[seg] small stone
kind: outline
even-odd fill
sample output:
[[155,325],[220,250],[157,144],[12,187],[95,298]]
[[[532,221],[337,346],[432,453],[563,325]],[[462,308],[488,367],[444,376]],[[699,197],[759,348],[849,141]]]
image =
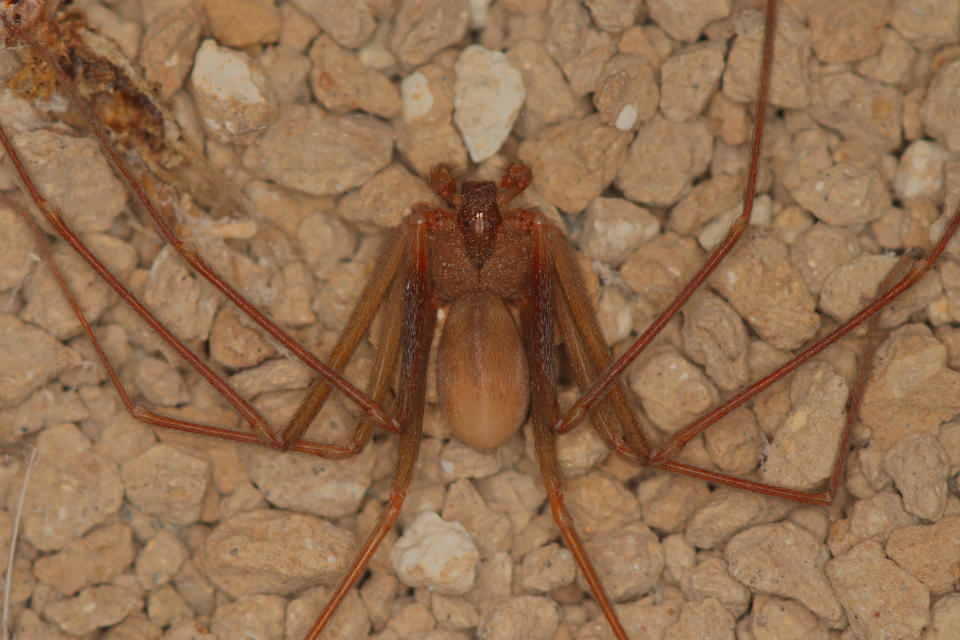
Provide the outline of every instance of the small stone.
[[593,22],[601,29],[617,34],[633,25],[641,0],[628,0],[624,1],[618,0],[611,1],[607,0],[587,0],[586,4],[590,11]]
[[[817,223],[799,235],[790,247],[791,260],[804,279],[812,294],[820,293],[825,281],[837,269],[847,264],[860,253],[861,249],[855,235],[847,229],[828,225],[823,223]],[[821,295],[820,305],[825,305]]]
[[724,562],[718,558],[707,558],[696,566],[685,573],[681,584],[684,594],[692,601],[701,601],[711,597],[723,605],[726,610],[735,618],[741,617],[747,610],[750,604],[751,595],[749,590],[742,584],[731,577]]
[[[263,494],[265,499],[278,508],[295,510],[330,518],[336,518],[356,512],[371,482],[376,457],[372,447],[368,447],[357,456],[333,464],[321,458],[312,456],[292,456],[279,451],[260,447],[245,447],[241,453],[241,458],[249,476]],[[329,405],[321,416],[338,421],[338,427],[349,428],[353,426],[350,416],[333,415]]]
[[734,640],[734,634],[735,620],[727,611],[720,602],[712,598],[682,604],[678,621],[672,626],[668,628],[663,636],[665,640],[683,640],[693,638],[708,640]]
[[814,311],[815,304],[800,275],[789,259],[786,246],[774,232],[747,232],[738,244],[710,277],[709,282],[737,311],[766,342],[778,349],[798,349],[815,335],[820,323],[819,317]]
[[684,320],[682,334],[685,349],[694,361],[704,366],[706,374],[724,391],[733,391],[747,384],[748,372],[746,359],[749,341],[746,329],[742,320],[732,307],[717,296],[705,291],[696,291],[682,310]]
[[249,595],[219,606],[214,613],[210,626],[211,631],[219,638],[256,638],[260,640],[281,640],[283,636],[286,600],[280,596],[270,595]]
[[587,207],[579,244],[581,251],[593,260],[599,260],[615,268],[619,266],[635,248],[659,234],[660,222],[645,209],[621,198],[609,198],[599,197],[591,200]]
[[280,44],[265,50],[263,54],[258,59],[264,70],[278,104],[283,104],[305,100],[310,91],[309,78],[312,66],[309,57],[300,51],[284,44]]
[[252,368],[241,371],[229,377],[228,381],[241,395],[252,396],[281,390],[306,388],[313,379],[313,375],[306,365],[283,358],[271,360]]
[[373,118],[361,118],[325,114],[319,107],[306,105],[287,105],[281,108],[277,120],[257,142],[245,150],[243,161],[246,168],[281,185],[315,195],[330,195],[342,193],[365,182],[378,171],[389,164],[393,143],[390,126]]
[[482,452],[474,449],[455,439],[451,439],[442,449],[440,457],[440,465],[445,480],[453,480],[459,478],[476,478],[490,476],[500,471],[502,464],[496,452]]
[[723,47],[712,43],[695,45],[679,50],[664,61],[661,71],[662,85],[662,94],[660,98],[660,110],[668,119],[679,122],[689,120],[702,113],[708,101],[717,88],[725,64]]
[[949,468],[946,454],[939,440],[932,433],[913,433],[899,440],[888,452],[883,461],[883,468],[893,479],[896,487],[902,496],[905,509],[910,513],[928,521],[936,521],[942,516],[947,504],[947,479]]
[[476,578],[476,568],[479,561],[479,554],[470,535],[463,526],[455,522],[445,522],[434,512],[422,512],[408,525],[403,534],[396,542],[391,553],[391,562],[403,582],[413,587],[425,587],[447,595],[457,595],[465,593],[472,587]]
[[750,620],[750,630],[756,640],[829,640],[831,637],[829,628],[804,606],[793,600],[789,600],[757,594],[754,598]]
[[512,532],[511,524],[507,517],[489,508],[471,482],[462,478],[451,483],[448,487],[442,513],[443,520],[457,522],[463,525],[473,538],[478,548],[485,554],[508,549]]
[[960,470],[960,422],[952,421],[941,426],[938,437],[943,447],[950,465],[951,473]]
[[960,17],[960,8],[951,3],[930,2],[926,0],[907,0],[896,4],[890,17],[890,25],[909,40],[911,45],[922,51],[927,51],[956,41],[960,35],[958,24]]
[[940,425],[960,412],[960,374],[946,368],[946,348],[931,335],[928,328],[917,325],[908,325],[894,331],[876,350],[863,396],[859,416],[872,430],[877,445],[887,450],[909,433],[923,432],[936,433]]
[[[114,464],[93,449],[90,440],[70,423],[50,426],[39,434],[36,441],[38,453],[25,493],[25,504],[33,505],[22,514],[21,535],[25,540],[41,551],[51,551],[63,548],[74,538],[82,535],[120,510],[123,494],[123,487]],[[21,476],[7,494],[7,510],[15,514],[20,492]]]
[[604,64],[593,100],[603,122],[621,131],[635,131],[656,113],[660,93],[651,68],[644,58],[634,55],[619,55],[613,57]]
[[[770,105],[788,108],[806,108],[810,100],[810,80],[808,76],[811,37],[804,17],[797,11],[781,7],[776,16],[776,34],[768,100]],[[761,11],[747,10],[740,13],[734,23],[737,34],[728,54],[722,82],[723,95],[735,103],[751,103],[755,101],[759,86],[760,71],[763,52],[763,38],[765,17]]]
[[914,524],[917,520],[905,511],[901,497],[888,490],[859,501],[855,504],[847,521],[848,525],[845,529],[835,527],[831,530],[828,544],[834,556],[839,556],[855,545],[875,535],[885,540],[896,529]]
[[400,109],[400,95],[387,76],[361,62],[355,55],[336,44],[332,38],[325,34],[315,40],[309,50],[309,58],[313,63],[310,75],[310,85],[316,99],[328,109],[335,112],[347,112],[359,110],[388,119],[396,115]]
[[[598,319],[603,337],[607,344],[614,344],[628,337],[633,329],[634,325],[634,309],[631,304],[634,300],[625,287],[615,286],[606,287],[600,291],[600,299],[596,304]],[[586,441],[587,446],[592,443]],[[585,462],[587,458],[580,458]],[[585,448],[584,453],[588,453]]]
[[811,5],[810,28],[813,49],[820,61],[826,63],[850,62],[862,59],[877,52],[882,44],[883,30],[891,9],[890,3],[867,0],[855,0],[839,6],[824,2]]
[[415,66],[423,64],[428,61],[439,51],[458,42],[465,34],[468,26],[469,12],[468,3],[464,0],[428,0],[424,1],[404,0],[400,5],[395,16],[390,41],[390,49],[405,66]]
[[21,613],[14,629],[14,636],[20,640],[67,640],[67,636],[59,631],[51,624],[47,624],[41,620],[39,614],[30,609],[25,609]]
[[29,398],[31,393],[57,377],[63,371],[81,364],[82,358],[78,352],[64,346],[44,331],[22,322],[15,317],[8,314],[0,314],[0,352],[5,353],[4,358],[0,359],[0,408],[16,407]]
[[[881,49],[878,53],[863,60],[857,67],[858,72],[865,77],[892,85],[899,85],[903,82],[910,70],[917,56],[917,52],[901,34],[890,28],[884,28],[883,33],[883,40]],[[904,101],[904,138],[914,140],[917,136],[910,135],[908,115],[911,108],[908,94]]]
[[[664,554],[657,536],[644,523],[636,521],[619,528],[598,533],[584,541],[585,550],[601,578],[606,593],[613,602],[631,601],[648,592],[658,582],[664,566]],[[588,590],[588,586],[579,571],[576,578],[581,589]]]
[[[321,280],[329,277],[331,273],[343,267],[345,261],[353,257],[357,238],[348,225],[329,213],[317,211],[310,214],[302,220],[297,230],[296,239],[307,260],[306,264],[310,269],[314,277]],[[340,201],[342,208],[349,211],[358,200],[368,201],[363,191],[365,187],[344,196]],[[371,190],[376,191],[376,187],[368,183]],[[342,204],[348,199],[348,204]],[[381,209],[376,213],[382,213]]]
[[620,528],[639,517],[639,506],[636,499],[622,483],[600,471],[592,471],[569,479],[565,494],[565,502],[569,512],[581,535],[588,538],[598,533]]
[[495,154],[509,135],[526,95],[520,72],[512,66],[503,53],[489,50],[473,44],[462,51],[455,65],[454,101],[455,107],[453,119],[461,133],[472,160],[477,163],[482,162]]
[[931,525],[919,525],[902,527],[894,530],[887,540],[884,549],[885,554],[901,568],[925,584],[933,594],[938,595],[953,592],[960,570],[960,517],[947,517]]
[[607,33],[592,27],[589,14],[580,2],[566,1],[551,3],[548,13],[548,29],[545,44],[547,50],[563,71],[576,95],[584,95],[596,91],[602,67],[616,52],[615,40]]
[[147,595],[147,615],[152,623],[163,628],[178,624],[184,621],[192,621],[194,613],[187,603],[171,584],[164,584]]
[[960,136],[950,124],[960,112],[960,107],[955,98],[960,82],[960,59],[942,66],[935,76],[928,90],[919,111],[920,118],[928,135],[932,136],[943,146],[952,153],[960,153]]
[[13,141],[28,173],[44,196],[60,209],[65,220],[77,234],[106,231],[126,205],[127,197],[126,190],[100,152],[99,145],[92,139],[60,134],[46,128],[15,135]]
[[[546,593],[565,585],[571,584],[577,576],[577,568],[573,557],[570,551],[553,542],[526,555],[517,570],[517,581],[526,589],[537,592]],[[596,563],[596,559],[591,553],[591,559]],[[603,571],[598,569],[601,575],[605,575]]]
[[355,553],[354,537],[347,531],[313,516],[277,510],[259,510],[237,514],[220,522],[200,546],[198,562],[203,571],[212,582],[235,598],[258,593],[291,594],[318,583],[331,584],[339,580]]
[[673,38],[686,41],[693,41],[697,40],[705,26],[712,21],[727,17],[731,10],[731,3],[727,0],[695,0],[678,4],[667,0],[648,0],[648,6],[652,19]]
[[949,594],[936,601],[931,608],[931,620],[923,635],[924,640],[950,640],[956,636],[956,630],[960,628],[960,594]]
[[416,634],[432,631],[436,625],[436,621],[432,617],[429,610],[425,604],[417,602],[412,602],[399,609],[389,621],[387,627],[401,638],[412,637]]
[[477,608],[463,598],[446,596],[441,594],[431,594],[431,611],[435,619],[442,622],[443,626],[459,630],[465,630],[475,627],[479,624],[479,613]]
[[339,200],[337,207],[337,215],[344,220],[363,225],[372,225],[384,229],[392,229],[398,226],[404,218],[410,214],[412,205],[419,202],[436,202],[437,197],[420,178],[416,177],[398,163],[392,163],[380,171],[357,190],[347,194]]
[[564,77],[560,68],[553,60],[542,43],[527,39],[523,39],[508,50],[506,54],[511,66],[520,72],[526,93],[526,98],[515,129],[531,136],[544,127],[568,118],[582,117],[589,111],[589,101],[574,92]]
[[745,529],[762,523],[773,522],[783,518],[793,507],[783,501],[731,489],[722,488],[712,492],[706,505],[695,512],[688,522],[685,531],[685,536],[688,543],[703,549],[717,548],[734,534]]
[[[743,213],[742,206],[738,206],[719,215],[704,225],[697,238],[699,245],[709,251],[715,250],[726,237],[735,222]],[[764,194],[757,197],[751,210],[748,223],[750,227],[761,229],[769,229],[773,226],[771,220],[771,209],[772,201],[768,195]],[[781,237],[786,241],[789,235],[780,233]]]
[[900,158],[897,171],[894,178],[894,190],[897,196],[903,200],[924,197],[935,197],[943,187],[943,169],[947,154],[938,144],[925,140],[916,140],[909,145]]
[[687,542],[682,534],[673,534],[665,537],[662,542],[662,548],[664,559],[664,566],[663,577],[668,584],[679,585],[687,573],[694,568],[696,561],[696,549]]
[[160,530],[155,537],[148,541],[138,555],[135,568],[140,585],[147,590],[151,590],[168,583],[173,576],[179,569],[182,563],[189,556],[189,551],[181,540],[168,530]]
[[[864,304],[875,296],[880,285],[895,269],[899,261],[894,255],[863,255],[855,258],[835,270],[825,281],[821,295],[821,309],[839,320],[845,320],[864,307]],[[911,314],[933,302],[941,296],[942,288],[936,277],[920,279],[919,283],[885,309],[881,316],[880,327],[898,326],[907,320]]]
[[840,132],[848,139],[860,142],[877,150],[892,150],[900,145],[903,125],[903,96],[897,89],[888,85],[847,72],[828,73],[817,76],[811,86],[810,114],[818,123]]
[[281,25],[280,12],[272,0],[206,0],[203,6],[213,36],[221,43],[227,46],[241,48],[257,44],[273,43],[279,38]]
[[208,337],[220,299],[212,286],[191,270],[176,253],[171,246],[167,245],[162,249],[154,260],[143,296],[144,302],[152,309],[159,320],[181,340],[204,339]]
[[630,379],[630,387],[639,397],[646,414],[657,427],[668,433],[676,432],[715,404],[719,397],[717,389],[698,368],[685,359],[674,349],[667,348],[650,357]]
[[191,609],[202,615],[208,615],[213,611],[214,605],[215,588],[207,579],[192,559],[187,559],[182,565],[174,579],[173,584],[177,591],[189,605]]
[[[370,631],[370,620],[363,602],[358,596],[356,590],[350,590],[328,623],[323,634],[324,640],[350,640],[354,638],[367,638]],[[312,627],[330,596],[331,589],[321,586],[308,590],[287,605],[283,639],[304,638]]]
[[372,14],[371,9],[364,0],[293,0],[293,4],[313,19],[320,28],[331,36],[337,43],[346,48],[351,49],[358,47],[367,41],[375,31],[377,24]]
[[211,329],[209,346],[211,358],[230,369],[236,369],[256,366],[268,358],[276,355],[276,348],[252,328],[244,324],[238,311],[232,307],[224,307],[219,310],[214,319]]
[[246,139],[275,120],[277,112],[274,97],[262,68],[252,59],[241,52],[218,46],[215,40],[205,40],[197,51],[189,81],[190,90],[196,101],[202,122],[208,134],[223,142]]
[[829,477],[833,471],[842,432],[845,424],[847,399],[850,391],[846,382],[828,363],[817,363],[801,370],[791,382],[790,395],[793,406],[790,413],[776,432],[761,470],[761,477],[765,483],[804,490],[811,490]]
[[191,5],[169,9],[147,24],[142,40],[140,59],[144,69],[144,79],[149,83],[158,86],[160,95],[164,100],[168,100],[180,89],[192,66],[201,35],[201,21],[199,11]]
[[[64,340],[82,332],[82,326],[73,309],[66,300],[52,271],[44,268],[39,270],[23,284],[23,294],[27,302],[19,315],[21,319],[45,329],[57,338]],[[114,301],[110,288],[67,245],[61,243],[52,248],[53,257],[63,278],[77,300],[83,301],[83,312],[87,321],[95,326],[99,318]],[[87,246],[122,279],[131,273],[136,264],[136,253],[131,245],[108,235],[98,234],[87,234],[85,238]]]
[[629,140],[629,134],[604,125],[596,114],[582,119],[569,119],[543,129],[520,145],[518,157],[530,166],[535,177],[534,185],[548,200],[560,209],[569,213],[579,213],[613,181],[617,168],[623,160]]
[[673,298],[696,272],[702,264],[705,256],[694,239],[677,235],[671,232],[666,232],[639,246],[626,259],[620,269],[620,275],[633,292],[641,295],[657,308],[661,308]]
[[744,475],[754,470],[759,465],[762,445],[764,440],[755,415],[751,410],[740,407],[710,427],[704,434],[704,443],[712,461],[722,471],[735,475]]
[[[929,622],[930,595],[928,589],[921,583],[884,556],[880,541],[875,538],[870,538],[830,561],[827,567],[827,574],[837,598],[842,604],[850,623],[851,631],[861,637],[872,637],[909,638],[920,637],[921,631]],[[892,601],[888,596],[892,593],[899,594]],[[871,578],[865,581],[864,575]]]
[[134,366],[133,377],[148,403],[156,405],[169,406],[177,406],[185,403],[190,399],[182,376],[179,371],[172,366],[166,361],[159,358],[149,357],[141,360]]
[[[717,219],[735,211],[738,216],[742,209],[743,187],[744,177],[738,172],[734,174],[726,174],[707,179],[694,185],[678,204],[674,207],[669,216],[668,228],[679,233],[691,235],[697,234],[706,222]],[[728,220],[721,232],[725,234],[732,220]]]
[[736,535],[728,542],[725,552],[730,574],[752,589],[765,593],[798,600],[833,627],[842,624],[843,612],[824,571],[830,556],[826,546],[806,531],[790,523],[758,525]]
[[44,608],[44,616],[55,623],[68,634],[82,635],[91,633],[98,629],[116,624],[129,614],[143,607],[143,600],[141,596],[115,584],[89,587],[75,597],[51,602]]
[[659,206],[668,206],[678,201],[690,187],[693,179],[706,169],[712,152],[712,137],[704,120],[700,118],[679,124],[656,115],[639,129],[617,174],[617,185],[629,199],[644,204]]
[[396,143],[398,151],[405,156],[418,175],[424,177],[428,176],[432,167],[440,162],[459,169],[467,166],[467,154],[462,138],[452,123],[455,75],[452,71],[453,61],[449,60],[449,65],[435,63],[427,64],[403,78],[400,84],[402,113],[392,121],[397,138]]
[[188,455],[167,444],[156,444],[145,452],[125,462],[120,468],[127,499],[138,508],[167,522],[184,525],[196,522],[200,516],[201,504],[209,477],[209,465],[206,460]]
[[488,611],[481,619],[477,631],[477,639],[482,640],[554,640],[559,622],[559,613],[556,604],[545,598],[532,596],[522,596],[517,598],[505,599]]
[[838,164],[825,170],[790,191],[798,203],[812,213],[819,219],[831,225],[848,225],[875,220],[883,214],[883,206],[890,204],[890,196],[877,169],[864,168],[849,164]]
[[588,425],[581,425],[581,427],[557,436],[557,456],[561,470],[566,477],[580,474],[591,469],[609,455],[610,449],[597,432]]
[[681,531],[693,514],[706,504],[710,496],[709,488],[702,481],[675,475],[657,474],[641,482],[637,490],[637,495],[642,507],[644,522],[662,532],[671,533]]
[[36,559],[33,568],[34,574],[41,580],[49,584],[62,594],[70,596],[89,586],[110,581],[131,564],[134,557],[134,550],[131,528],[118,522],[95,530],[83,537],[72,541],[58,553]]
[[707,115],[710,120],[715,126],[719,125],[719,139],[728,146],[735,147],[746,142],[748,134],[748,118],[743,105],[733,102],[722,93],[715,93],[711,98],[710,104]]
[[30,258],[33,251],[34,238],[29,228],[12,208],[0,207],[0,263],[0,291],[5,291],[19,285],[35,267],[35,261]]
[[[358,590],[362,602],[368,613],[370,621],[377,627],[381,627],[385,625],[390,615],[390,605],[401,584],[394,574],[385,572],[373,571],[365,580]],[[439,595],[433,594],[432,600]],[[451,600],[459,598],[450,597]]]

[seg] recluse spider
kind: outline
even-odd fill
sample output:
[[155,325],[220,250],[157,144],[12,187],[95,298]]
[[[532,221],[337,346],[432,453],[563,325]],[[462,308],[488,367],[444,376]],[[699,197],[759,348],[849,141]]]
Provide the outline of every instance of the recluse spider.
[[[280,175],[247,159],[233,170],[246,191],[209,207],[239,206],[249,223],[210,217],[166,182],[199,167],[200,179],[223,187],[204,160],[169,170],[170,156],[202,148],[219,163],[273,134],[218,127],[200,105],[208,143],[171,143],[165,115],[135,86],[113,104],[89,88],[114,64],[92,65],[78,42],[50,42],[43,2],[3,2],[6,43],[52,77],[33,81],[34,110],[55,113],[60,90],[71,103],[58,124],[0,109],[0,138],[26,199],[4,184],[11,241],[41,254],[36,270],[15,275],[3,321],[9,381],[0,393],[0,426],[5,442],[30,437],[39,445],[15,576],[35,576],[47,589],[13,594],[19,633],[85,635],[115,624],[151,637],[210,628],[214,637],[357,638],[376,630],[378,638],[486,638],[725,637],[804,625],[812,638],[849,626],[854,637],[914,637],[952,610],[958,561],[935,542],[960,530],[947,477],[960,461],[960,428],[946,422],[960,409],[960,377],[944,365],[956,350],[952,237],[960,221],[957,203],[941,189],[956,173],[936,101],[954,77],[940,71],[918,110],[929,140],[900,132],[904,92],[935,76],[889,60],[920,49],[932,70],[954,66],[928,52],[950,43],[912,32],[899,12],[841,11],[833,28],[824,7],[729,8],[692,28],[660,3],[650,2],[651,24],[619,23],[601,7],[556,0],[543,10],[493,7],[482,43],[501,43],[515,67],[540,64],[569,86],[563,116],[533,115],[538,86],[525,68],[529,110],[496,177],[456,180],[457,153],[427,171],[404,135],[396,140],[406,165],[425,175],[438,200],[419,199],[377,248],[364,237],[374,217],[323,223],[315,211],[342,213],[353,184],[318,192],[282,181],[301,170],[288,162]],[[35,184],[41,135],[86,123],[135,199],[129,219],[72,231],[73,220]],[[464,47],[464,34],[419,61],[395,38],[392,73],[442,99],[438,75],[462,73],[445,47]],[[283,6],[286,33],[234,46],[267,65],[279,51],[303,63],[308,43],[295,29],[312,23],[293,2]],[[338,339],[327,331],[348,305],[335,298],[307,305],[283,289],[289,282],[320,281],[358,299]],[[659,112],[639,113],[632,90],[646,77],[661,79]],[[344,80],[323,75],[334,44],[312,46],[314,93]],[[410,113],[386,115],[365,101],[358,71],[355,105],[409,134]],[[295,225],[249,213],[270,200],[301,209]],[[417,21],[413,1],[375,17],[398,31]],[[329,254],[272,264],[281,250],[303,251],[325,232]],[[501,31],[524,20],[543,21],[547,45]],[[673,190],[636,184],[678,166],[687,172]],[[438,20],[458,20],[467,3],[436,0]],[[61,288],[77,321],[41,303]],[[851,16],[877,44],[846,43]],[[589,265],[569,245],[563,225],[572,225]],[[943,553],[940,572],[910,554]],[[909,593],[910,607],[886,604],[888,592]],[[95,552],[111,557],[91,570],[81,561]],[[101,302],[104,281],[124,302]],[[203,14],[217,33],[216,2]],[[345,44],[343,68],[360,62]],[[157,139],[142,133],[143,122],[157,123]],[[554,175],[577,176],[578,184],[558,185]],[[751,105],[755,122],[752,139],[744,123]],[[364,177],[378,189],[381,165]],[[911,140],[898,168],[892,154]],[[347,116],[342,139],[357,134]],[[339,243],[359,248],[348,261]],[[584,111],[590,92],[599,115]],[[319,10],[313,19],[336,34]]]

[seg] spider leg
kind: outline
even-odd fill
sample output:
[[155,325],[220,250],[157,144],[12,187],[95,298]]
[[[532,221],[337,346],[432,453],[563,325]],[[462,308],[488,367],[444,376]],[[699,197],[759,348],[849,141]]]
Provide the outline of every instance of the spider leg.
[[553,336],[556,303],[548,224],[539,219],[532,224],[530,298],[520,305],[530,372],[531,419],[537,457],[553,516],[563,538],[618,640],[629,640],[574,527],[572,519],[564,503],[563,485],[564,481],[557,456],[556,435],[552,427],[559,416]]
[[[365,334],[390,285],[395,279],[410,238],[408,226],[402,223],[393,234],[377,261],[372,273],[364,285],[358,300],[342,333],[327,359],[330,368],[339,373],[354,354],[360,341]],[[326,401],[333,388],[326,378],[319,376],[312,384],[298,407],[280,434],[281,448],[286,449],[299,441]],[[380,395],[370,394],[377,403],[382,396],[382,389]],[[384,375],[382,369],[378,375],[382,379]],[[380,382],[385,389],[385,380]]]
[[[280,344],[354,402],[374,421],[389,430],[396,431],[397,426],[380,406],[366,394],[343,378],[332,368],[302,346],[220,276],[195,250],[187,246],[157,209],[140,182],[122,160],[87,103],[80,96],[64,70],[55,57],[29,35],[6,19],[0,18],[4,27],[31,47],[45,60],[72,102],[81,114],[109,160],[153,220],[160,234],[194,269]],[[190,351],[145,308],[106,268],[89,250],[63,220],[59,212],[46,201],[28,174],[5,131],[0,130],[0,142],[10,158],[27,192],[50,224],[125,302],[200,374],[214,385],[218,390],[248,421],[261,438],[280,449],[289,448],[269,427],[261,416],[194,354],[187,355]],[[146,421],[148,416],[138,418]]]
[[411,481],[421,441],[428,361],[435,325],[436,309],[431,299],[428,276],[427,223],[424,217],[413,213],[406,223],[413,227],[406,263],[401,272],[403,282],[402,307],[399,314],[393,314],[387,321],[400,327],[402,338],[399,391],[393,415],[402,426],[390,496],[373,530],[362,546],[305,639],[316,640],[344,598],[363,573],[372,556],[386,535],[396,522]]
[[555,430],[559,433],[566,431],[583,419],[590,407],[608,392],[627,368],[662,330],[679,311],[690,297],[710,275],[733,248],[750,223],[759,170],[759,159],[772,60],[773,42],[775,30],[775,0],[767,0],[763,53],[756,119],[748,174],[744,194],[743,212],[733,222],[725,237],[704,264],[664,310],[654,320],[629,348],[593,382],[556,425]]

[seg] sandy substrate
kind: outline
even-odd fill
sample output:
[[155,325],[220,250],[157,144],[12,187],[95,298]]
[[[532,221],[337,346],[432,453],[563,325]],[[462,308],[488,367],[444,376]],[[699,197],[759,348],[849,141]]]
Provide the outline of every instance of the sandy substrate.
[[[509,160],[523,160],[535,174],[517,206],[536,207],[568,232],[613,351],[623,352],[705,260],[740,209],[751,136],[763,19],[760,2],[702,1],[682,13],[670,2],[501,1],[471,14],[465,0],[404,1],[146,0],[78,4],[156,89],[179,134],[148,110],[116,134],[135,173],[149,178],[148,188],[181,235],[230,282],[311,351],[324,356],[336,340],[383,241],[416,201],[436,201],[422,178],[441,161],[467,176],[497,177]],[[335,462],[153,429],[129,418],[18,214],[0,207],[0,497],[0,568],[4,567],[29,449],[36,448],[13,569],[9,622],[16,638],[302,638],[387,501],[397,438],[380,434],[356,459]],[[568,508],[631,639],[954,638],[960,623],[960,508],[955,477],[960,463],[960,331],[960,271],[954,242],[932,272],[884,313],[842,486],[830,508],[802,506],[629,465],[611,455],[586,423],[559,440]],[[628,370],[626,379],[653,437],[661,440],[824,335],[864,305],[907,248],[930,249],[959,202],[960,10],[956,3],[866,2],[782,2],[758,193],[751,229],[709,282]],[[421,454],[404,512],[322,638],[588,640],[614,637],[554,526],[536,464],[529,425],[495,453],[478,453],[453,438],[439,410],[431,371]],[[0,94],[0,117],[42,189],[98,256],[188,345],[277,426],[297,407],[311,372],[256,329],[163,243],[59,92],[27,99],[23,86]],[[681,461],[795,489],[817,489],[830,472],[867,333],[858,330],[689,444]],[[50,246],[133,401],[176,418],[242,430],[246,427],[225,401],[142,323],[59,239]],[[313,440],[344,440],[357,410],[336,396],[308,433]],[[376,347],[364,341],[346,375],[362,387]],[[10,47],[0,55],[4,87],[22,70],[23,58]],[[0,189],[25,203],[6,159]],[[196,148],[230,183],[219,183],[200,161],[183,161]],[[560,403],[568,407],[578,396],[567,370]],[[29,86],[44,87],[42,65]]]

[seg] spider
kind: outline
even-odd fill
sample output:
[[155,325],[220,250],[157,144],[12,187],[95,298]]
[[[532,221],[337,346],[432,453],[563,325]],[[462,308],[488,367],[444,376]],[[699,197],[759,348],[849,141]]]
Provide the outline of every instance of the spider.
[[[622,460],[760,494],[815,505],[829,505],[836,495],[849,445],[857,400],[862,394],[866,368],[861,368],[829,478],[823,490],[791,489],[733,475],[676,459],[696,436],[884,309],[932,268],[959,224],[956,215],[926,257],[893,273],[870,303],[789,361],[658,443],[641,423],[621,376],[735,247],[748,226],[753,211],[773,49],[775,2],[768,2],[756,121],[741,213],[706,262],[644,331],[614,360],[606,344],[576,258],[561,229],[535,208],[510,206],[535,178],[527,164],[510,162],[499,180],[456,181],[452,170],[440,164],[428,176],[431,188],[448,206],[417,203],[387,241],[345,329],[325,361],[321,361],[241,295],[190,246],[180,240],[167,219],[156,210],[146,190],[116,152],[81,99],[71,95],[111,159],[171,246],[275,341],[319,374],[289,421],[277,429],[184,342],[175,336],[93,255],[37,189],[5,133],[0,138],[34,203],[48,222],[173,350],[218,390],[251,427],[247,433],[162,414],[133,402],[65,285],[64,289],[127,409],[137,420],[153,426],[332,459],[351,458],[365,449],[376,431],[398,435],[396,460],[388,498],[376,524],[306,637],[317,638],[363,573],[377,548],[396,522],[413,477],[422,435],[429,356],[439,309],[445,308],[445,327],[439,339],[437,373],[439,403],[454,435],[479,450],[493,450],[507,441],[529,418],[538,463],[553,517],[610,628],[620,640],[628,637],[578,534],[564,502],[564,480],[557,454],[556,437],[590,421],[602,441]],[[313,442],[303,437],[335,388],[363,412],[351,434],[341,443]],[[382,317],[377,354],[364,390],[341,375],[379,311]],[[564,413],[559,409],[557,337],[583,394]],[[399,370],[396,397],[389,410],[385,399],[395,370]],[[45,56],[69,94],[72,85],[53,57]],[[29,34],[6,22],[9,32],[29,42]],[[872,330],[862,361],[869,360]],[[43,251],[46,243],[34,225]]]

